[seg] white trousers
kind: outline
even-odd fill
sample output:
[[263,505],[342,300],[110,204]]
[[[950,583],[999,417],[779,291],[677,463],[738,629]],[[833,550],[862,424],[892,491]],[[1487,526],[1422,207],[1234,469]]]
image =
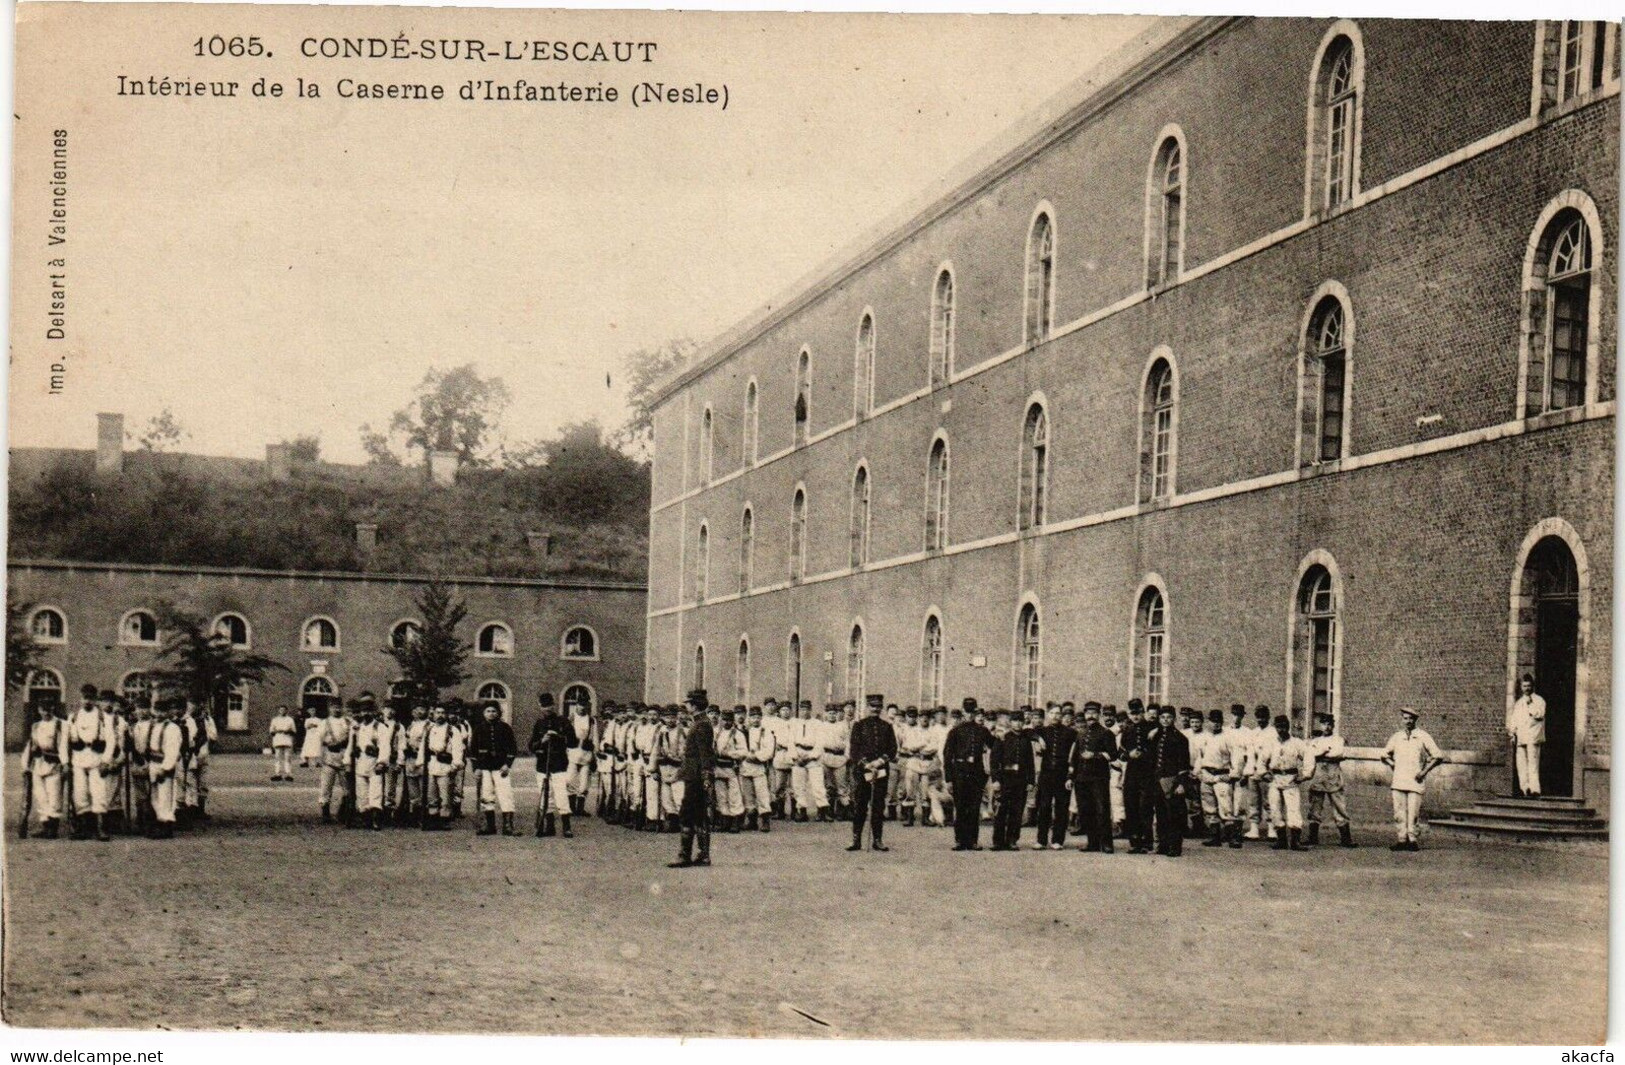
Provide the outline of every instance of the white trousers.
[[740,777],[741,799],[746,810],[762,814],[770,814],[772,809],[772,795],[769,777],[764,773],[758,777],[743,772]]
[[74,766],[73,771],[73,794],[75,813],[86,813],[104,814],[108,812],[112,778],[102,774],[99,766],[84,767]]
[[273,774],[279,776],[291,776],[293,748],[289,747],[273,747],[273,755],[274,763]]
[[151,779],[151,801],[155,819],[161,823],[171,823],[175,822],[177,775],[172,771],[161,776],[153,769]]
[[319,788],[319,804],[322,809],[328,809],[335,794],[342,800],[348,789],[347,776],[345,769],[324,764],[321,769]]
[[1273,779],[1269,788],[1272,823],[1277,826],[1284,826],[1288,829],[1302,829],[1302,791],[1297,781],[1289,777]]
[[745,811],[741,777],[739,770],[719,770],[714,777],[716,799],[719,813],[725,817],[733,817],[743,815]]
[[1421,792],[1414,792],[1395,790],[1391,791],[1397,840],[1401,842],[1415,842],[1417,838],[1417,823],[1420,811],[1422,796]]
[[570,772],[566,771],[553,773],[537,772],[538,798],[538,811],[544,813],[550,812],[565,815],[571,814],[569,785]]
[[41,820],[56,820],[62,817],[62,808],[63,776],[59,769],[46,774],[32,773],[32,781],[34,810]]
[[514,811],[514,799],[511,774],[495,770],[476,770],[476,789],[480,809],[484,812],[499,812],[511,815]]
[[1541,744],[1517,744],[1515,748],[1515,757],[1517,780],[1520,791],[1539,796],[1541,792],[1540,773]]
[[591,755],[578,760],[571,758],[568,774],[568,791],[571,796],[586,796],[589,792],[592,770]]
[[356,786],[356,805],[358,810],[382,810],[387,773],[387,769],[380,772],[374,760],[362,759],[357,762],[355,774]]

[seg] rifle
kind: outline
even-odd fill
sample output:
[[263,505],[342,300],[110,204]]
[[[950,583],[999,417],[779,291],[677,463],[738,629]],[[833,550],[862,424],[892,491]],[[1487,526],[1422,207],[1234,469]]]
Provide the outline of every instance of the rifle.
[[22,769],[23,785],[22,810],[18,833],[20,839],[27,839],[29,835],[30,821],[32,816],[33,794],[31,767],[32,745],[32,737],[30,736],[29,746],[25,751]]
[[551,777],[550,752],[554,732],[550,727],[543,735],[541,748],[538,753],[541,759],[542,777],[542,791],[540,804],[537,811],[537,833],[541,834],[545,817],[550,806]]

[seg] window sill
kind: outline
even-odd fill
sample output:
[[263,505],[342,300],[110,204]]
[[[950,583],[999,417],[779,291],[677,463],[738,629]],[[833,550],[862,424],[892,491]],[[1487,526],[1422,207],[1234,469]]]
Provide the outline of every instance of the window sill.
[[479,659],[510,659],[514,657],[513,652],[481,652],[477,651],[473,653],[472,657]]
[[341,650],[337,647],[326,647],[306,646],[301,649],[301,653],[312,654],[337,654]]
[[1298,472],[1300,479],[1309,479],[1320,476],[1330,475],[1340,472],[1343,462],[1342,458],[1333,459],[1307,463],[1300,467]]
[[602,660],[599,656],[569,655],[560,655],[560,661],[577,662],[598,662]]
[[119,646],[124,647],[153,649],[161,646],[160,641],[153,641],[149,642],[143,641],[138,641],[120,640]]
[[1587,420],[1587,406],[1581,405],[1525,416],[1523,429],[1527,432],[1572,424]]

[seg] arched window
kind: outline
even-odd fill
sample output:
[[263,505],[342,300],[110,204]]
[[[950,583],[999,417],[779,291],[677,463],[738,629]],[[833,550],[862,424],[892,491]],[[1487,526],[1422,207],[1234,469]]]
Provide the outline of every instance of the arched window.
[[1154,158],[1148,198],[1148,224],[1151,235],[1147,268],[1147,286],[1153,288],[1176,281],[1181,274],[1184,242],[1184,153],[1178,136],[1168,136],[1160,143]]
[[1302,464],[1309,465],[1341,459],[1345,455],[1346,425],[1346,405],[1349,344],[1352,326],[1343,303],[1336,295],[1327,295],[1316,304],[1310,316],[1303,346],[1301,395],[1303,416],[1301,454]]
[[738,592],[745,595],[750,589],[752,580],[754,557],[754,522],[752,508],[747,505],[743,511],[741,521],[739,566],[738,571]]
[[865,662],[865,633],[861,623],[855,623],[850,632],[848,646],[846,680],[846,699],[863,706],[865,698],[866,671]]
[[693,688],[702,690],[705,686],[706,674],[706,660],[705,649],[703,644],[696,644],[693,662]]
[[797,447],[807,444],[810,418],[810,352],[804,347],[798,355],[796,367],[796,389],[793,414],[794,420],[793,442]]
[[52,669],[34,669],[28,674],[25,686],[25,700],[35,720],[47,713],[54,715],[60,713],[63,705],[64,685],[61,675]]
[[119,642],[124,645],[145,646],[155,645],[159,642],[158,629],[155,616],[147,610],[134,610],[126,614],[121,621],[119,631]]
[[422,626],[419,622],[409,619],[405,619],[395,623],[390,632],[390,646],[397,649],[403,649],[421,638],[423,630]]
[[479,686],[476,691],[476,700],[481,706],[490,702],[496,702],[499,707],[501,719],[511,723],[512,717],[511,694],[509,688],[500,681],[487,681]]
[[709,534],[707,525],[703,522],[698,528],[694,583],[694,594],[696,601],[702,602],[706,599],[707,591],[709,560]]
[[1295,677],[1292,695],[1294,709],[1301,707],[1313,714],[1322,713],[1336,714],[1339,708],[1340,636],[1338,629],[1339,599],[1334,576],[1327,566],[1319,563],[1307,567],[1296,591],[1294,646]]
[[925,549],[929,552],[945,550],[948,540],[949,475],[949,455],[947,438],[939,436],[933,443],[928,460],[928,477],[926,498],[925,537]]
[[1024,421],[1021,464],[1019,529],[1040,528],[1045,522],[1048,487],[1048,436],[1046,412],[1041,403],[1035,402],[1030,405]]
[[789,571],[791,581],[798,581],[804,578],[806,562],[806,497],[804,489],[797,487],[793,496],[789,546]]
[[339,649],[340,636],[338,626],[328,617],[315,617],[306,621],[302,628],[302,646],[303,650],[335,651]]
[[798,705],[801,698],[802,670],[802,646],[799,634],[792,632],[788,638],[786,668],[786,686],[787,696],[793,705]]
[[223,613],[215,619],[213,629],[215,635],[224,638],[231,647],[247,649],[251,643],[250,625],[242,615],[234,613]]
[[1134,694],[1148,702],[1164,703],[1167,697],[1167,639],[1165,603],[1161,589],[1149,585],[1141,594],[1135,613],[1134,640]]
[[750,688],[750,650],[748,638],[742,637],[738,646],[736,662],[734,701],[736,705],[744,704],[748,705]]
[[566,630],[561,644],[561,657],[565,659],[584,660],[598,660],[600,656],[598,639],[594,631],[589,626],[575,625]]
[[1029,236],[1025,277],[1024,340],[1030,346],[1043,342],[1051,335],[1053,325],[1055,268],[1055,235],[1053,222],[1048,212],[1042,209],[1033,220]]
[[1578,212],[1570,210],[1560,214],[1553,224],[1555,234],[1547,267],[1546,283],[1549,324],[1547,330],[1549,359],[1546,379],[1544,410],[1554,410],[1583,405],[1585,401],[1587,352],[1590,329],[1589,313],[1592,258],[1588,227]]
[[712,409],[708,405],[702,413],[700,438],[699,479],[702,485],[708,484],[712,479],[713,471],[714,423]]
[[757,462],[758,448],[758,390],[756,382],[752,380],[747,385],[743,415],[742,438],[745,465],[753,465]]
[[1039,611],[1036,604],[1030,602],[1022,605],[1018,615],[1017,633],[1016,680],[1015,700],[1017,705],[1041,706],[1041,648]]
[[306,679],[301,686],[301,706],[307,710],[326,709],[337,699],[337,689],[327,676],[316,675]]
[[134,706],[150,708],[153,704],[154,683],[148,672],[134,671],[127,674],[120,680],[119,694]]
[[1361,122],[1364,64],[1357,31],[1349,24],[1340,24],[1322,49],[1312,85],[1309,160],[1309,208],[1329,209],[1346,202],[1359,192]]
[[955,298],[954,279],[951,269],[945,266],[939,272],[933,290],[930,336],[929,384],[933,387],[946,383],[953,371],[955,314]]
[[1177,386],[1172,364],[1167,358],[1158,357],[1152,364],[1145,379],[1141,405],[1139,497],[1141,502],[1160,500],[1171,497],[1174,491],[1177,432]]
[[1544,33],[1537,43],[1537,56],[1535,97],[1537,109],[1551,107],[1589,94],[1618,78],[1618,25],[1612,22],[1573,20],[1547,20],[1538,24]]
[[861,317],[856,338],[854,381],[854,413],[856,417],[864,417],[872,411],[874,388],[876,343],[874,318],[872,312],[866,310]]
[[919,696],[922,709],[943,705],[943,684],[944,660],[942,627],[938,616],[933,613],[926,618],[923,636]]
[[64,614],[58,609],[51,607],[40,607],[33,612],[29,620],[29,631],[35,642],[43,644],[63,644],[67,642],[67,626]]
[[476,655],[488,657],[510,657],[514,651],[514,642],[511,629],[506,624],[499,622],[489,622],[478,631],[476,643]]
[[225,730],[232,732],[244,732],[249,730],[248,704],[249,690],[247,683],[236,684],[227,692],[225,702]]
[[589,713],[596,711],[596,695],[591,686],[584,683],[577,682],[566,686],[560,696],[560,703],[567,714],[575,707],[585,708]]
[[869,559],[870,503],[871,496],[868,468],[860,464],[855,473],[852,486],[851,510],[849,520],[849,564],[853,569],[866,564]]

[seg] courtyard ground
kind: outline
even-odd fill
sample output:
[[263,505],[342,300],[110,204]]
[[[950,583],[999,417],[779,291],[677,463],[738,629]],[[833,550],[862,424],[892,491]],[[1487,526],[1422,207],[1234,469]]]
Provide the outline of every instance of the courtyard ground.
[[844,826],[781,826],[771,834],[717,836],[712,869],[668,871],[677,841],[582,819],[574,841],[475,837],[467,821],[453,833],[359,832],[315,824],[312,770],[293,784],[267,785],[261,758],[218,758],[210,826],[161,843],[121,837],[107,844],[15,839],[18,763],[6,760],[4,1020],[18,1026],[905,1038],[964,1038],[1162,1041],[1600,1043],[1606,1030],[1607,848],[1491,846],[1430,833],[1421,854],[1391,854],[1380,826],[1365,826],[1362,849],[1280,854],[1255,844],[1242,851],[1191,848],[1182,859],[1075,853],[953,854],[948,830],[890,827],[890,854],[846,854]]

